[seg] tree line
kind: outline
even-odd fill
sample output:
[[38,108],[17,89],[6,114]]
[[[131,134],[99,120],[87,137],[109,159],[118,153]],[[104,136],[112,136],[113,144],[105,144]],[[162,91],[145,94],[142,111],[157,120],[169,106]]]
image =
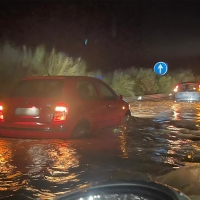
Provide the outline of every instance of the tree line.
[[100,69],[95,71],[88,71],[87,67],[87,63],[80,57],[76,58],[70,57],[64,53],[57,51],[53,48],[51,51],[47,51],[44,45],[40,45],[34,49],[29,48],[25,46],[20,47],[16,47],[7,43],[0,46],[0,96],[2,96],[20,80],[24,77],[28,76],[41,75],[43,76],[48,75],[81,75],[86,76],[101,77],[103,81],[110,85],[118,94],[121,94],[127,97],[159,93],[168,93],[172,92],[174,87],[177,82],[186,81],[200,81],[200,75],[195,76],[191,70],[183,70],[169,71],[166,75],[162,76],[156,75],[153,71],[153,69],[132,67],[124,70],[120,69],[117,69],[111,72],[104,73]]

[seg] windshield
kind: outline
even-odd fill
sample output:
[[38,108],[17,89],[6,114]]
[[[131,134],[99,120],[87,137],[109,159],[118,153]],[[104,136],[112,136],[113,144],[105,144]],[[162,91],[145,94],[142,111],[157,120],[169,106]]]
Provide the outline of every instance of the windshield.
[[48,97],[52,97],[54,98],[59,96],[63,93],[62,92],[63,81],[59,80],[25,80],[20,82],[12,89],[12,90],[9,95],[9,97],[28,97],[37,98]]

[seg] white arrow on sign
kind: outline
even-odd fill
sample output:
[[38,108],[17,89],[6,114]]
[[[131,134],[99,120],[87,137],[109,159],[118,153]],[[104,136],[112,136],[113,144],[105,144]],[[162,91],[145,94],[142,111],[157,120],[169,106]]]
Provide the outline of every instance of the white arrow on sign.
[[159,72],[161,75],[163,67],[161,64],[158,66]]

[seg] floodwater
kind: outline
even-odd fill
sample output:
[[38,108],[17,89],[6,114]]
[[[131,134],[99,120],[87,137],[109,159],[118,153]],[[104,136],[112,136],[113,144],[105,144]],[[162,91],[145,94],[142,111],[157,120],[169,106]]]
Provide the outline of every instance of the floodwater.
[[132,118],[130,130],[126,131],[117,128],[98,132],[92,137],[87,139],[73,140],[42,140],[14,139],[0,138],[0,199],[52,199],[70,191],[106,181],[113,180],[152,179],[184,166],[188,166],[200,162],[200,104],[196,103],[175,103],[170,100],[165,100],[161,101],[138,101],[130,103],[131,105]]

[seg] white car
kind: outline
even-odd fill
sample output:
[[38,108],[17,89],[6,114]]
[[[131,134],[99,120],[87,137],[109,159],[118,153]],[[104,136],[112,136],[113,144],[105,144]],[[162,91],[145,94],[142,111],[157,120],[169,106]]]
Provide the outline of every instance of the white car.
[[173,99],[175,102],[184,101],[192,102],[195,101],[200,101],[200,83],[196,82],[183,82],[179,83],[175,86],[174,91]]

